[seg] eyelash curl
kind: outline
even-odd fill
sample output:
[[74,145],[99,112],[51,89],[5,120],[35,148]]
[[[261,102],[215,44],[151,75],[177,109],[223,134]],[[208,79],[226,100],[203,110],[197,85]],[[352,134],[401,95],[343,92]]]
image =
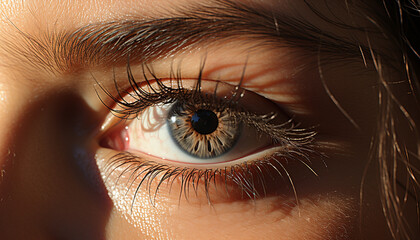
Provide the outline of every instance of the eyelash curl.
[[[287,181],[293,192],[296,202],[298,202],[296,190],[292,179],[285,165],[291,162],[299,162],[317,176],[316,172],[312,169],[310,156],[314,154],[318,155],[313,149],[313,143],[316,132],[312,129],[299,128],[299,124],[295,124],[292,118],[282,124],[275,124],[271,122],[277,117],[278,113],[273,112],[261,115],[247,111],[244,107],[240,106],[239,102],[246,92],[241,86],[243,77],[229,97],[217,98],[217,83],[213,94],[202,92],[202,79],[204,64],[202,64],[192,89],[183,88],[183,79],[179,73],[175,74],[171,71],[170,77],[166,79],[158,78],[152,69],[147,65],[141,65],[144,84],[140,86],[133,76],[130,64],[127,64],[127,78],[130,86],[128,90],[121,90],[114,76],[115,88],[117,92],[116,97],[99,84],[100,88],[113,101],[113,107],[105,103],[98,93],[99,98],[112,114],[123,121],[127,121],[136,118],[147,108],[158,104],[185,103],[184,107],[196,109],[201,106],[205,106],[216,111],[228,110],[234,122],[255,128],[259,135],[265,135],[270,137],[272,144],[282,146],[282,148],[269,156],[260,159],[215,169],[188,167],[177,167],[144,159],[126,151],[118,153],[111,157],[105,168],[105,175],[109,177],[116,169],[123,169],[115,184],[119,184],[121,176],[130,173],[127,181],[128,191],[132,188],[134,183],[141,178],[136,187],[132,202],[133,207],[138,191],[144,184],[149,195],[150,203],[154,205],[160,188],[164,183],[168,184],[170,192],[175,181],[180,182],[179,202],[183,195],[188,202],[191,189],[197,196],[199,185],[203,185],[207,201],[211,205],[211,198],[210,187],[218,189],[217,185],[222,185],[229,197],[229,185],[241,191],[241,197],[253,200],[264,197],[268,194],[266,187],[267,181],[277,181],[281,179]],[[125,100],[124,96],[128,96],[135,101],[129,101]],[[164,81],[169,82],[170,86],[166,85]],[[146,77],[147,73],[153,77]],[[151,185],[157,181],[157,185]]]

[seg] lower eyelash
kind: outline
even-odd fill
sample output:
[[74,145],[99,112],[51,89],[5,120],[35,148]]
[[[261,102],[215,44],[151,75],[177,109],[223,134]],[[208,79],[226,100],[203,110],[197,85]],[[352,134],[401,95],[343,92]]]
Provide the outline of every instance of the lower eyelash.
[[[118,168],[121,172],[115,181],[115,184],[125,184],[120,182],[121,178],[124,174],[128,174],[129,176],[125,183],[129,191],[135,188],[135,192],[133,196],[131,208],[134,206],[139,188],[144,187],[148,193],[150,202],[153,206],[156,201],[156,197],[160,189],[163,184],[169,184],[169,194],[175,181],[181,183],[179,195],[179,203],[183,197],[188,201],[191,190],[196,195],[201,184],[204,188],[204,191],[209,205],[212,205],[212,201],[210,192],[211,188],[218,189],[223,189],[228,197],[231,193],[229,191],[229,186],[241,191],[241,199],[246,199],[255,200],[259,198],[267,196],[267,181],[273,181],[277,185],[285,187],[287,181],[294,194],[297,202],[297,196],[294,184],[286,165],[292,162],[299,162],[317,177],[316,171],[312,169],[311,165],[310,156],[315,156],[319,155],[309,146],[304,147],[300,146],[290,147],[282,151],[278,151],[262,159],[214,169],[208,168],[204,169],[183,167],[177,167],[152,161],[146,160],[129,152],[123,152],[115,154],[109,161],[105,168],[106,181]],[[283,184],[278,181],[279,177],[283,180]],[[140,182],[135,185],[133,184],[140,178]]]

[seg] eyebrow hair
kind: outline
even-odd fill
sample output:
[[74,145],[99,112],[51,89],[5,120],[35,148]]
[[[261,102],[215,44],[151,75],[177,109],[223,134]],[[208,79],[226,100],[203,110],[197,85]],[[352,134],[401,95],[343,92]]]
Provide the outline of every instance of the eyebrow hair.
[[244,39],[249,42],[255,42],[256,46],[266,46],[275,47],[284,46],[301,48],[309,53],[322,53],[332,57],[346,58],[351,57],[360,57],[361,46],[353,42],[328,33],[307,22],[282,14],[253,6],[249,6],[229,0],[217,0],[211,5],[199,4],[175,11],[177,16],[146,20],[125,20],[108,22],[94,23],[69,32],[48,33],[40,39],[24,33],[27,45],[18,55],[24,56],[29,64],[39,66],[51,71],[70,72],[87,66],[104,65],[116,65],[134,61],[147,62],[208,43],[210,44],[222,40],[231,40]]

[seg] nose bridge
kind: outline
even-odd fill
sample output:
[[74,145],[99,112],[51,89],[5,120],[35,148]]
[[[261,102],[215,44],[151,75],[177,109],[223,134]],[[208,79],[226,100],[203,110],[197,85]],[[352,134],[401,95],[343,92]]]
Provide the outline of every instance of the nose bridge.
[[[95,144],[93,140],[97,124],[93,112],[77,94],[59,92],[58,94],[52,92],[45,94],[35,102],[26,102],[25,110],[13,116],[3,115],[7,117],[13,117],[14,124],[10,124],[9,137],[2,138],[3,149],[7,149],[7,153],[0,158],[3,163],[0,190],[0,231],[13,239],[49,239],[53,236],[59,239],[105,239],[105,228],[112,205],[107,195],[94,160]],[[2,131],[2,135],[7,134]]]

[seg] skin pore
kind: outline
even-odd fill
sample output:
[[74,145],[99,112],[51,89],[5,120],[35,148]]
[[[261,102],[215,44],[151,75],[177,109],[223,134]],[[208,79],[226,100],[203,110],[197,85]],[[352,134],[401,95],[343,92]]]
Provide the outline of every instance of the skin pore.
[[[369,55],[371,50],[379,55],[386,66],[384,72],[389,79],[395,79],[392,89],[415,123],[419,122],[418,110],[395,53],[396,46],[378,31],[374,21],[367,19],[356,1],[350,11],[345,1],[309,1],[320,14],[303,1],[272,0],[268,1],[233,0],[231,5],[212,1],[166,0],[82,1],[7,0],[0,3],[0,203],[0,239],[303,239],[393,239],[382,210],[377,163],[370,163],[371,148],[377,129],[381,110],[380,85],[376,62]],[[255,94],[245,93],[243,108],[263,113],[278,112],[281,123],[290,119],[301,129],[314,129],[316,134],[311,144],[292,148],[306,153],[280,158],[284,168],[279,175],[273,167],[263,171],[262,180],[255,173],[242,185],[215,177],[207,188],[201,181],[195,188],[190,181],[185,188],[182,173],[159,185],[162,174],[149,179],[144,173],[129,171],[146,159],[170,168],[222,169],[244,160],[193,166],[182,160],[159,157],[167,143],[158,139],[147,153],[134,149],[128,149],[140,157],[125,165],[111,164],[119,149],[102,144],[104,138],[130,124],[138,124],[136,120],[125,122],[113,115],[111,110],[120,108],[111,97],[129,99],[126,93],[134,91],[126,77],[128,71],[139,84],[144,84],[146,79],[163,78],[168,85],[175,74],[190,90],[202,73],[203,92],[213,93],[211,82],[220,82],[220,94],[230,96],[235,85]],[[271,25],[256,26],[254,22],[228,21],[222,17],[209,14],[218,6],[221,13],[236,3],[272,17]],[[398,140],[404,139],[407,151],[417,152],[415,131],[403,119],[396,123],[399,133]],[[415,199],[407,196],[405,219],[412,227],[410,235],[414,239],[419,236]],[[105,29],[113,28],[118,33],[122,32],[121,24],[128,28],[136,25],[135,33],[144,32],[143,39],[122,45],[136,34],[126,34],[118,39]],[[254,180],[261,183],[253,185],[250,198],[240,188]],[[175,24],[174,19],[190,17],[188,24]],[[200,30],[187,39],[184,33],[190,28]],[[217,32],[206,32],[211,27],[219,27]],[[249,162],[261,159],[251,154]],[[397,172],[397,177],[405,180],[404,173]],[[225,16],[236,15],[234,9]],[[169,45],[174,37],[177,41]]]

